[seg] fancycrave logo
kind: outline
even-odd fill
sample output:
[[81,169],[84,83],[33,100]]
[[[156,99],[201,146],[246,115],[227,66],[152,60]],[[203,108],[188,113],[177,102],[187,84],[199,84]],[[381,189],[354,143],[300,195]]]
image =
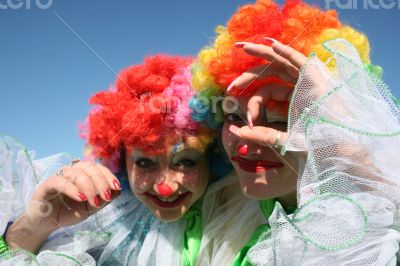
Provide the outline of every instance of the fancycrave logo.
[[[149,110],[154,113],[166,113],[168,114],[174,112],[174,106],[180,105],[183,103],[187,103],[191,99],[182,99],[176,96],[172,96],[167,98],[164,96],[156,96],[151,93],[143,93],[140,98],[139,109],[141,113]],[[217,113],[218,106],[221,106],[223,111],[227,113],[232,113],[236,112],[239,108],[239,103],[236,97],[230,96],[213,96],[209,98],[202,96],[195,97],[201,104],[194,105],[192,109],[195,113],[202,114],[209,112],[213,113]]]
[[29,9],[36,8],[43,9],[47,9],[51,7],[53,3],[53,0],[0,0],[0,10],[6,10]]
[[325,0],[327,9],[334,9],[332,8],[339,9],[376,9],[374,10],[381,9],[400,9],[400,0]]

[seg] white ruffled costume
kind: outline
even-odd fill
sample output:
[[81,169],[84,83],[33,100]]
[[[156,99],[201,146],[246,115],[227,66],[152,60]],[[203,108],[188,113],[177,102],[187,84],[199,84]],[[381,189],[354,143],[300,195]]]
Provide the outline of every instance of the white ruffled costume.
[[336,62],[336,71],[329,71],[321,61],[312,56],[303,67],[292,98],[289,114],[289,137],[285,146],[286,152],[307,152],[307,159],[305,169],[298,181],[298,209],[293,215],[287,215],[278,203],[269,219],[270,229],[248,253],[249,260],[256,265],[396,265],[399,254],[400,230],[400,111],[398,103],[386,86],[379,78],[365,70],[357,52],[351,44],[341,38],[324,43],[325,48],[331,52]]
[[[124,192],[103,209],[80,224],[62,228],[53,233],[43,245],[36,256],[23,250],[13,250],[5,256],[0,256],[0,265],[181,265],[181,254],[186,223],[184,219],[171,223],[165,223],[157,220],[145,206],[139,202],[129,190]],[[203,239],[198,258],[198,265],[229,265],[240,249],[245,244],[256,227],[264,221],[259,209],[258,202],[247,198],[242,195],[238,183],[238,177],[233,173],[212,184],[204,198],[203,207]],[[27,152],[25,148],[14,140],[6,136],[0,136],[0,203],[4,208],[0,215],[0,232],[4,232],[8,222],[16,220],[24,211],[35,187],[49,176],[54,174],[61,166],[68,165],[71,158],[66,154],[60,154],[39,160],[34,160],[34,152]]]

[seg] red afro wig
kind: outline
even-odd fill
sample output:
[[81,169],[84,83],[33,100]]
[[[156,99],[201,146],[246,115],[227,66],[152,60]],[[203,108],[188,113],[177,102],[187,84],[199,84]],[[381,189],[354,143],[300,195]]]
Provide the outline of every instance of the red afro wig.
[[[255,4],[250,4],[240,7],[227,23],[226,34],[230,35],[229,42],[250,42],[263,44],[267,44],[264,38],[269,37],[276,39],[285,44],[287,44],[306,55],[311,52],[321,33],[326,29],[339,28],[341,24],[334,10],[323,11],[318,8],[305,4],[300,0],[287,0],[284,6],[281,8],[272,0],[258,0]],[[232,81],[242,73],[250,68],[267,62],[267,61],[248,55],[240,48],[230,45],[228,49],[218,49],[217,55],[207,62],[205,67],[212,77],[217,86],[225,90]],[[276,78],[271,80],[255,81],[252,87],[256,88],[265,83],[278,82]],[[252,93],[252,88],[249,88],[248,93]]]
[[165,140],[166,136],[172,136],[176,134],[170,134],[172,129],[167,126],[163,123],[166,117],[166,114],[149,107],[146,103],[155,97],[162,95],[163,91],[169,86],[173,77],[181,71],[189,66],[193,60],[192,58],[176,56],[160,55],[155,55],[145,59],[143,64],[131,66],[121,72],[118,76],[115,89],[99,92],[90,98],[89,103],[95,106],[90,113],[87,118],[82,137],[86,139],[87,143],[91,148],[92,157],[105,159],[114,158],[121,150],[124,146],[128,150],[133,147],[146,150],[150,153],[157,153],[162,151],[162,145],[157,144]]

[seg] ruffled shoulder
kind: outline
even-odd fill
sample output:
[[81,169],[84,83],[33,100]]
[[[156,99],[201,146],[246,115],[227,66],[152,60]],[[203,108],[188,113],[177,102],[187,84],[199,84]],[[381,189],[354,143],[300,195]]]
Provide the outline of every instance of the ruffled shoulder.
[[68,154],[62,153],[54,155],[38,160],[35,159],[35,152],[27,150],[24,146],[12,138],[8,136],[0,134],[0,203],[3,209],[0,215],[0,232],[3,233],[9,221],[13,221],[23,213],[30,199],[32,193],[38,184],[57,171],[60,167],[69,163],[71,158]]
[[[152,213],[128,190],[127,190],[100,211],[79,224],[62,228],[52,233],[36,255],[20,249],[13,250],[0,254],[0,265],[8,265],[12,264],[23,265],[158,265],[180,265],[183,237],[186,221],[182,220],[172,223],[164,223],[156,219]],[[5,208],[0,215],[0,225],[3,233],[8,222],[13,221],[23,213],[36,186],[63,166],[70,163],[71,157],[67,154],[59,154],[38,160],[34,160],[34,152],[27,151],[25,147],[10,137],[1,135],[0,140],[0,202]]]
[[197,265],[231,265],[240,250],[250,239],[255,229],[265,221],[259,207],[259,202],[244,196],[240,188],[238,175],[233,171],[230,174],[211,185],[204,196],[203,203],[203,236],[197,262]]

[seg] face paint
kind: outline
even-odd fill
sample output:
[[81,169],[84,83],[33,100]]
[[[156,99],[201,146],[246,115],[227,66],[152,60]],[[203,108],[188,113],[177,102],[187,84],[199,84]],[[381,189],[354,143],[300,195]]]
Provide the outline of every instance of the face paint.
[[186,143],[180,141],[174,145],[165,144],[167,152],[160,153],[154,156],[149,157],[139,150],[132,150],[132,153],[126,157],[126,164],[128,172],[130,184],[134,195],[153,212],[156,216],[165,221],[173,221],[182,217],[189,209],[202,195],[206,189],[210,177],[209,162],[204,152],[199,151],[188,147]]
[[160,196],[164,197],[168,197],[172,195],[173,194],[173,190],[172,189],[168,184],[164,183],[160,183],[157,188],[158,192],[160,195]]
[[242,144],[238,146],[237,149],[237,153],[241,156],[247,156],[248,154],[248,145],[244,144],[244,145]]
[[172,148],[172,154],[175,154],[181,151],[185,148],[185,143],[183,141],[179,141],[179,142],[173,145]]

